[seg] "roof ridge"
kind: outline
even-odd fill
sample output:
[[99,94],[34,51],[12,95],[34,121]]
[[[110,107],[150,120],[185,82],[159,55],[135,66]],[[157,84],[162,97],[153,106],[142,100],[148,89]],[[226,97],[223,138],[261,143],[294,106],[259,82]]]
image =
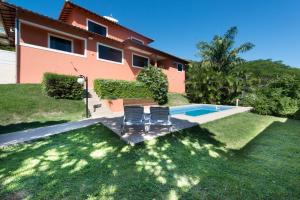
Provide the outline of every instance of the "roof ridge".
[[63,21],[61,20],[62,14],[67,4],[69,4],[71,6],[76,7],[85,11],[91,14],[101,18],[102,19],[108,22],[109,23],[111,23],[132,32],[141,36],[149,40],[151,41],[149,42],[153,42],[154,41],[153,39],[146,36],[131,29],[124,26],[120,24],[107,19],[103,16],[92,11],[88,10],[88,9],[81,6],[70,1],[65,1],[65,2],[62,9],[60,14],[58,18],[58,20]]

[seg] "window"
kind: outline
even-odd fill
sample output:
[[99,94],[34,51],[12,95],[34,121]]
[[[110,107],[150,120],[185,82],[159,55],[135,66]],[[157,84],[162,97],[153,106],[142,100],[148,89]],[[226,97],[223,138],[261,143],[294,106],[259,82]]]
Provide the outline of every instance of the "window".
[[73,52],[72,45],[72,40],[66,39],[64,38],[51,35],[49,35],[49,45],[48,43],[49,48],[68,52]]
[[123,51],[120,49],[114,48],[106,45],[100,44],[98,44],[98,59],[102,60],[101,59],[118,63],[123,63]]
[[88,31],[90,31],[106,37],[107,35],[107,27],[103,25],[96,23],[90,20],[87,20],[87,27]]
[[132,38],[130,39],[136,43],[140,44],[144,44],[144,42],[143,41],[133,37],[130,37]]
[[179,63],[177,63],[177,70],[180,72],[184,71],[183,70],[183,64]]
[[143,67],[148,66],[149,62],[149,58],[141,56],[134,54],[132,56],[132,66],[135,67]]

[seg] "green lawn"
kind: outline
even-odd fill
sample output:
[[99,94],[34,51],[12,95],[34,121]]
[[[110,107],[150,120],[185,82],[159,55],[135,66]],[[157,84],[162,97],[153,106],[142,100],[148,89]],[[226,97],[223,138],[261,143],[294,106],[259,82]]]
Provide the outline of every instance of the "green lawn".
[[3,133],[10,132],[32,128],[42,126],[55,124],[73,120],[79,119],[83,117],[84,109],[84,105],[83,101],[79,100],[69,100],[61,99],[59,100],[43,95],[41,91],[41,84],[9,84],[7,85],[0,85],[0,92],[1,96],[0,101],[0,134]]
[[185,199],[300,199],[300,121],[258,115],[250,113],[243,113],[180,132],[172,134],[132,147],[124,144],[116,135],[100,124],[30,143],[0,149],[0,199],[16,199],[20,198],[37,199],[174,199],[178,198]]
[[168,101],[167,105],[170,106],[176,106],[189,104],[189,102],[186,96],[182,94],[176,93],[168,93]]

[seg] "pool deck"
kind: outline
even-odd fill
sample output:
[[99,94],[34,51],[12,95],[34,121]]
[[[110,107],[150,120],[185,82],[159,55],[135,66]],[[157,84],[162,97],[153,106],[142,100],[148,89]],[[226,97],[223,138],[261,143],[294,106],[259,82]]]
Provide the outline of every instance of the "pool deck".
[[[253,108],[249,107],[232,107],[232,109],[211,113],[194,117],[193,116],[189,116],[182,114],[178,114],[172,115],[171,120],[174,125],[173,130],[169,132],[167,128],[156,126],[152,126],[148,133],[144,133],[143,127],[136,127],[125,130],[125,134],[121,136],[121,126],[123,118],[123,114],[122,112],[109,115],[100,119],[101,123],[110,129],[115,133],[123,140],[127,143],[133,146],[133,145],[162,136],[188,128],[199,125],[229,116],[239,113],[250,111]],[[145,111],[147,114],[149,108],[145,106]],[[198,104],[193,104],[187,106],[194,106]]]

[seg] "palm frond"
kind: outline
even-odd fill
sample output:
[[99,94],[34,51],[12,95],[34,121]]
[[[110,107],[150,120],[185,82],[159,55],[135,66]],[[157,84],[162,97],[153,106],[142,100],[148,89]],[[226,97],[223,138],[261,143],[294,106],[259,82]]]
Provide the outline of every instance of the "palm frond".
[[236,26],[233,27],[232,27],[224,34],[224,38],[227,40],[234,40],[234,39],[237,34],[238,30]]
[[236,48],[232,50],[236,52],[236,54],[245,52],[250,50],[254,48],[255,45],[249,42],[243,44],[237,48]]

